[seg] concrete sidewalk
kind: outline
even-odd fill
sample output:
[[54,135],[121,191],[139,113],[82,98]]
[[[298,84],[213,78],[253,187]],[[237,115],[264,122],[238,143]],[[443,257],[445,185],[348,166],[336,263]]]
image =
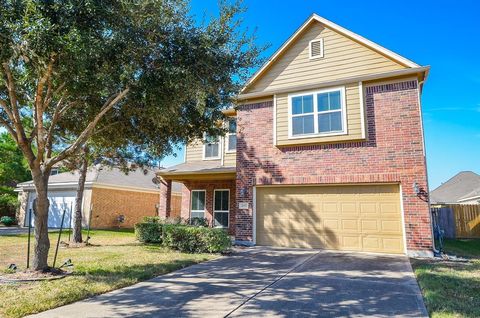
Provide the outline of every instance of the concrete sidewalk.
[[428,317],[419,288],[412,272],[408,258],[404,256],[388,256],[367,254],[295,249],[278,249],[257,247],[235,253],[233,256],[224,257],[197,265],[144,282],[89,299],[41,313],[33,317],[241,317],[259,316],[264,317],[314,316],[331,317],[364,316],[389,317],[393,316],[412,317]]

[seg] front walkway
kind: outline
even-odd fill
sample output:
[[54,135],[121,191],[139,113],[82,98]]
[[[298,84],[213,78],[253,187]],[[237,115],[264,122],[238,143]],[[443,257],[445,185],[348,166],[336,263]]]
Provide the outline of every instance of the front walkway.
[[408,258],[404,256],[392,256],[312,250],[261,248],[258,247],[236,252],[233,256],[225,257],[203,263],[141,283],[79,302],[42,313],[34,317],[217,317],[252,317],[261,316],[265,317],[316,316],[329,317],[370,316],[389,317],[393,316],[414,317],[426,317],[427,314],[419,288],[413,274]]

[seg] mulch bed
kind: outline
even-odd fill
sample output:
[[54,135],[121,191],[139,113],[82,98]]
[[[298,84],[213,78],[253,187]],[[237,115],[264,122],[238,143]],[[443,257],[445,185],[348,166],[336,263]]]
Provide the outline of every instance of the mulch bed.
[[61,269],[51,268],[46,271],[37,271],[26,269],[28,270],[18,271],[13,273],[5,274],[0,275],[0,283],[28,282],[39,281],[44,281],[60,279],[65,277],[71,273]]

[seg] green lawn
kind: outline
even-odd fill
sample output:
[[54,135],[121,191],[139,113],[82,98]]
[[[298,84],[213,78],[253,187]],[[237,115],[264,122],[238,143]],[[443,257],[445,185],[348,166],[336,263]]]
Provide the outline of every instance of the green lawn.
[[[197,263],[217,257],[209,254],[187,254],[174,251],[154,245],[143,245],[136,242],[133,232],[95,231],[90,232],[92,246],[81,248],[59,248],[57,264],[62,264],[64,260],[70,258],[74,265],[74,274],[65,278],[55,281],[10,285],[0,285],[0,317],[19,317],[53,308],[79,300],[126,286]],[[26,262],[27,238],[24,234],[16,236],[0,236],[0,270],[4,270],[9,264],[14,263],[24,269]],[[59,233],[50,233],[51,247],[49,260],[53,263],[54,246]],[[63,233],[62,240],[67,240],[67,234]]]
[[464,263],[455,262],[412,260],[412,264],[418,281],[423,293],[426,305],[431,317],[437,318],[450,317],[480,317],[480,239],[475,240],[447,240],[445,243],[445,250],[447,254],[470,258],[470,262]]

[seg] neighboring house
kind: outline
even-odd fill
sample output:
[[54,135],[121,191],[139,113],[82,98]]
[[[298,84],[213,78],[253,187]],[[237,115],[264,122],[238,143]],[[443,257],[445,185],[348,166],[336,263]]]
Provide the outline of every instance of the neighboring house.
[[183,182],[181,217],[206,217],[215,226],[227,228],[239,244],[335,249],[417,255],[432,255],[432,228],[428,202],[422,194],[427,188],[420,96],[429,68],[421,66],[315,14],[313,14],[250,79],[239,95],[236,107],[227,111],[229,133],[224,137],[215,139],[207,135],[204,140],[187,145],[185,163],[158,172],[162,178],[160,215],[168,216],[171,212],[168,200],[172,181]]
[[454,176],[431,192],[430,195],[430,200],[431,204],[439,205],[446,204],[480,204],[480,175],[477,174],[471,171],[462,171]]
[[[149,171],[145,175],[141,169],[126,174],[117,168],[95,166],[88,170],[85,185],[85,189],[82,202],[83,210],[83,226],[87,227],[90,219],[92,228],[112,228],[117,227],[130,228],[145,216],[153,216],[157,215],[160,200],[158,186],[151,181],[156,177],[154,171]],[[50,176],[48,194],[50,203],[48,225],[52,228],[60,228],[63,210],[66,209],[64,227],[69,227],[71,223],[71,212],[75,207],[75,198],[78,185],[79,173],[77,171],[60,173]],[[33,181],[18,184],[16,189],[19,193],[20,208],[18,215],[18,222],[22,225],[28,226],[29,211],[33,208],[33,202],[36,196]],[[174,184],[173,196],[180,196],[181,189],[179,184]],[[120,216],[124,216],[123,222],[118,221]],[[32,226],[34,217],[32,213]]]

